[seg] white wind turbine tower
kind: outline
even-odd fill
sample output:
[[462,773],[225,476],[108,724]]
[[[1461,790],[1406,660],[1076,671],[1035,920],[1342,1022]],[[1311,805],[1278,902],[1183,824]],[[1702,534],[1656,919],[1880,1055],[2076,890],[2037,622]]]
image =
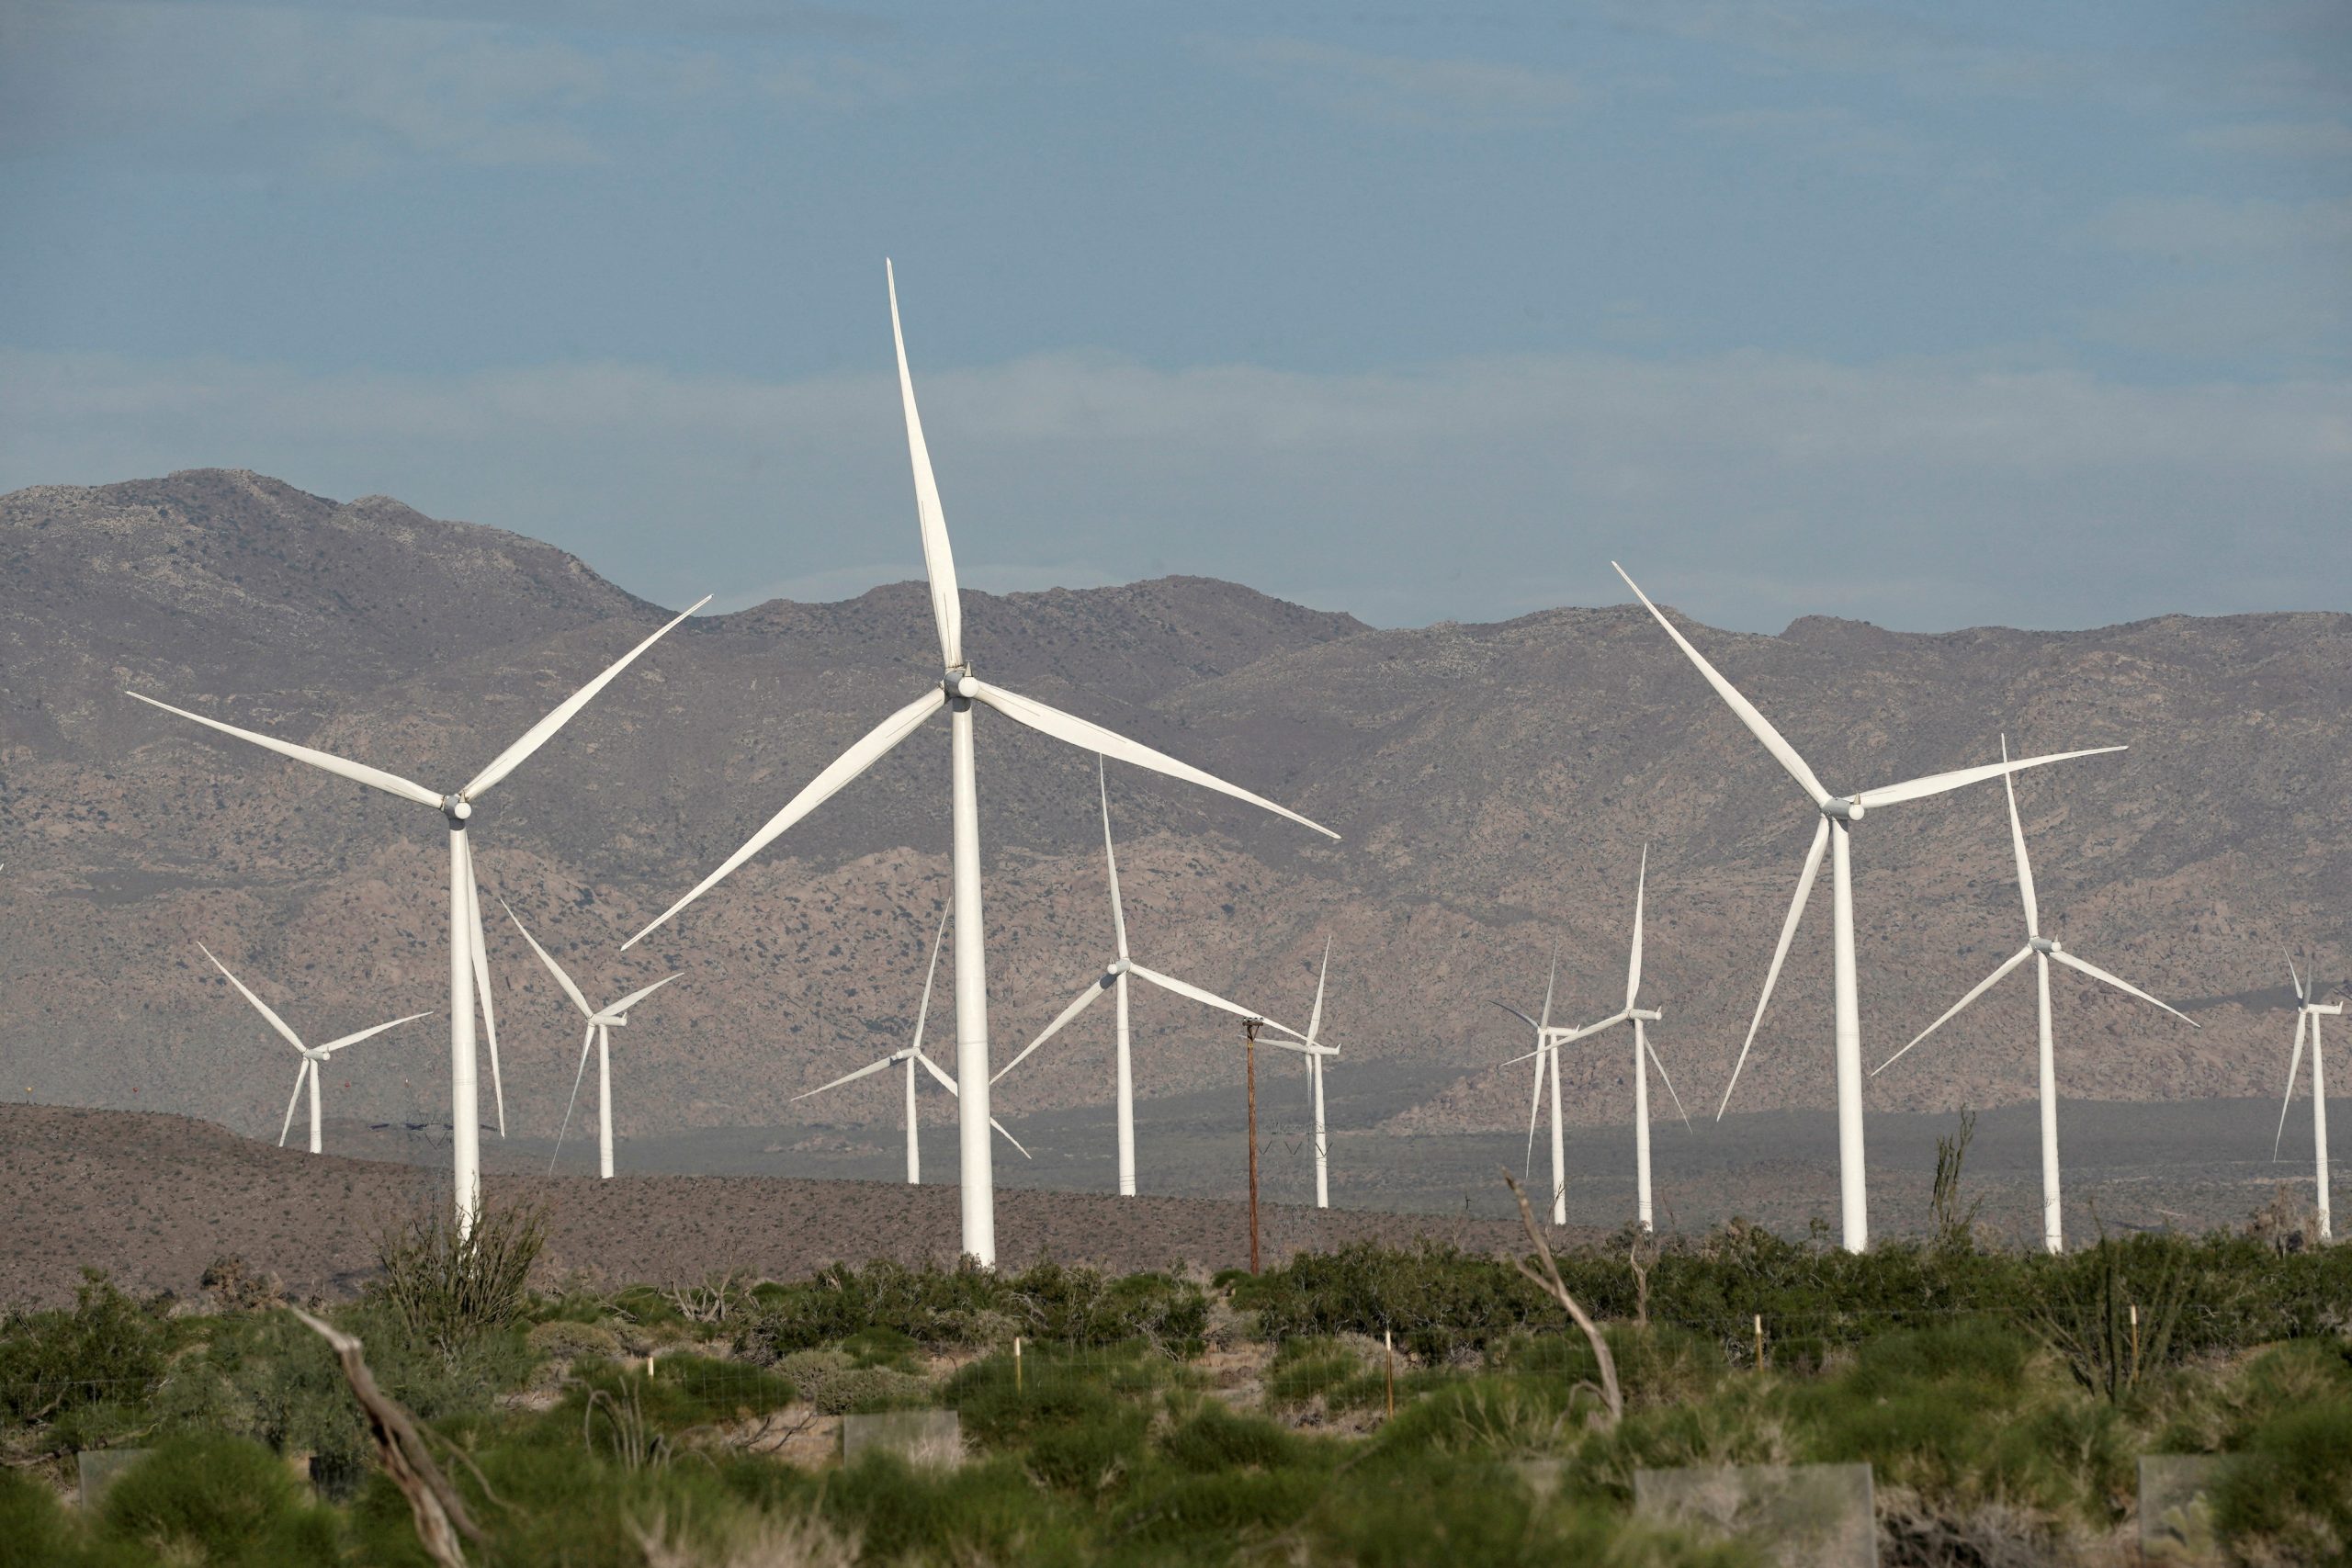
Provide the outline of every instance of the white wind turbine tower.
[[[907,1183],[921,1184],[916,1067],[923,1068],[953,1096],[958,1096],[957,1083],[921,1049],[933,981],[947,927],[949,910],[943,910],[910,1045],[818,1088],[791,1098],[796,1102],[903,1063]],[[1001,1122],[992,1118],[989,1125],[1026,1158],[1031,1157],[1025,1148]]]
[[590,1046],[595,1047],[599,1070],[598,1121],[599,1177],[608,1180],[615,1175],[609,1029],[626,1026],[631,1008],[682,976],[677,972],[629,994],[603,1010],[593,1009],[576,984],[502,899],[502,906],[522,936],[586,1020],[586,1031],[574,1084],[548,1168],[552,1175],[584,1072]]
[[1558,952],[1556,942],[1540,1016],[1532,1019],[1510,1005],[1498,1001],[1494,1004],[1530,1025],[1536,1042],[1532,1052],[1506,1062],[1504,1066],[1532,1058],[1535,1064],[1527,1150],[1523,1170],[1523,1181],[1531,1169],[1535,1129],[1548,1073],[1551,1093],[1551,1144],[1552,1187],[1551,1223],[1555,1225],[1566,1225],[1564,1133],[1556,1051],[1554,1047],[1549,1022],[1555,987]]
[[489,1023],[494,1094],[500,1101],[500,1125],[503,1134],[503,1089],[499,1080],[486,954],[467,826],[478,800],[544,744],[653,643],[709,601],[707,596],[656,631],[541,719],[460,788],[446,795],[386,771],[193,714],[131,691],[126,695],[313,767],[441,812],[447,823],[449,846],[449,895],[453,1177],[456,1223],[461,1233],[469,1231],[480,1206],[479,1118],[474,1015],[477,993]]
[[[1107,990],[1115,995],[1115,1089],[1119,1194],[1131,1197],[1136,1193],[1132,1057],[1128,980],[1131,976],[1172,993],[1242,1019],[1269,1022],[1263,1016],[1199,987],[1133,962],[1129,948],[1108,811],[1105,770],[1098,755],[1098,779],[1115,949],[1111,961],[1045,1029],[990,1078],[991,1083],[1001,1078],[1072,1021]],[[1306,1055],[1311,1062],[1329,1051],[1275,1022],[1272,1027],[1308,1044],[1269,1039],[1264,1043]]]
[[2313,978],[2306,987],[2290,957],[2289,963],[2297,1001],[2297,1022],[2288,1085],[2278,1134],[2274,1140],[2274,1161],[2283,1145],[2283,1130],[2300,1066],[2307,1023],[2312,1049],[2312,1073],[2316,1170],[2316,1203],[2319,1240],[2332,1240],[2324,1082],[2320,1021],[2323,1016],[2339,1016],[2345,1011],[2342,1001],[2324,1004],[2318,1001],[2319,980],[2316,961]]
[[623,946],[631,945],[662,924],[872,765],[943,707],[950,711],[956,1000],[963,1251],[985,1267],[995,1261],[984,935],[973,720],[976,703],[1055,739],[1239,798],[1337,839],[1337,834],[1288,809],[1099,726],[978,679],[963,649],[959,592],[942,507],[918,412],[899,320],[894,277],[886,261],[898,368],[930,595],[944,671],[939,682],[876,728],[821,772],[717,870]]
[[[1923,1041],[2030,957],[2036,963],[2039,1078],[2043,1190],[2043,1230],[2046,1249],[2054,1254],[2064,1250],[2061,1213],[2061,1180],[2057,1134],[2057,1098],[2049,964],[2053,960],[2169,1012],[2198,1028],[2195,1021],[2163,1001],[2064,950],[2058,942],[2041,933],[2037,896],[2012,779],[2003,777],[2026,929],[2024,945],[1901,1050],[1871,1072],[1873,1077]],[[2007,756],[2005,735],[2001,742],[2005,761]]]
[[309,1047],[287,1023],[199,942],[199,950],[278,1033],[299,1052],[302,1058],[281,1130],[280,1147],[289,1134],[295,1111],[306,1084],[309,1089],[310,1124],[309,1152],[322,1153],[320,1068],[339,1050],[415,1020],[430,1016],[430,1011],[409,1015],[333,1040],[318,1047]]
[[1835,1067],[1838,1099],[1842,1245],[1850,1252],[1867,1249],[1868,1232],[1859,998],[1856,974],[1849,833],[1868,810],[1945,793],[1972,784],[2043,764],[2126,749],[2104,747],[1958,770],[1845,795],[1833,795],[1781,733],[1705,660],[1614,561],[1618,573],[1728,706],[1804,791],[1820,817],[1743,1046],[1718,1111],[1719,1121],[1727,1106],[1818,874],[1825,849],[1830,849],[1833,878],[1833,971]]

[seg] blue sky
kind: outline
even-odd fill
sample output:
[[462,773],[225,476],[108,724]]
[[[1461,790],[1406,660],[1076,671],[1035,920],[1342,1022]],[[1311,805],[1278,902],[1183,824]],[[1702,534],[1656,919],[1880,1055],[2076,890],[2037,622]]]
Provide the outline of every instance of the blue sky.
[[728,1],[226,6],[0,3],[0,488],[246,466],[339,498],[370,492],[555,540],[651,598],[840,597],[920,570],[881,289],[881,257],[897,258],[917,381],[967,581],[1000,589],[1202,571],[1392,625],[1616,600],[1612,556],[1663,598],[1719,624],[1769,630],[1812,612],[1911,626],[2090,625],[2165,612],[2341,606],[2352,547],[2352,11],[2328,4],[1758,5],[797,6]]

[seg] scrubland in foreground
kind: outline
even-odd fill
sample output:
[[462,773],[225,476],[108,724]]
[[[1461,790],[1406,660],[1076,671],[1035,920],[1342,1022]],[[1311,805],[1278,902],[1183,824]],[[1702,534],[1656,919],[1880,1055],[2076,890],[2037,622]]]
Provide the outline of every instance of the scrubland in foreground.
[[[2135,1457],[2145,1452],[2229,1454],[2212,1522],[2235,1562],[2352,1562],[2352,1249],[2303,1249],[2297,1235],[2133,1235],[2061,1258],[1978,1249],[1957,1224],[1938,1242],[1854,1256],[1738,1225],[1664,1248],[1633,1235],[1559,1256],[1566,1284],[1602,1322],[1625,1397],[1622,1422],[1602,1413],[1595,1357],[1553,1301],[1502,1260],[1430,1245],[1305,1254],[1261,1276],[1108,1275],[1046,1263],[1006,1274],[873,1264],[786,1283],[720,1277],[694,1289],[526,1287],[537,1221],[506,1210],[470,1248],[425,1225],[386,1235],[381,1279],[357,1303],[322,1310],[362,1342],[378,1382],[415,1416],[481,1537],[465,1544],[472,1562],[597,1564],[931,1562],[1743,1563],[1754,1543],[1710,1541],[1633,1517],[1637,1467],[1867,1460],[1876,1473],[1883,1563],[2131,1562]],[[428,1561],[333,1356],[274,1289],[224,1260],[199,1303],[135,1300],[92,1276],[73,1308],[11,1314],[0,1332],[0,1560],[40,1562],[417,1563]],[[967,1454],[958,1468],[922,1468],[884,1454],[837,1466],[841,1416],[907,1407],[956,1410]],[[86,1514],[58,1501],[77,1450],[150,1449]]]

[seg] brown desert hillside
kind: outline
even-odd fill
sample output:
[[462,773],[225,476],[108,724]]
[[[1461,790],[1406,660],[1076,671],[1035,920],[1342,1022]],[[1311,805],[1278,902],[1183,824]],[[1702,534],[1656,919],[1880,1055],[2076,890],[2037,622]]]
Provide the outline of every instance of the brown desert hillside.
[[[371,499],[339,504],[250,473],[199,471],[100,488],[40,487],[0,502],[0,1054],[11,1094],[39,1101],[182,1111],[274,1137],[294,1061],[197,953],[205,941],[300,1029],[330,1034],[444,1001],[443,860],[432,815],[281,761],[123,698],[124,688],[451,785],[663,617],[553,547]],[[1393,1131],[1499,1130],[1525,1117],[1517,1028],[1489,1000],[1532,1006],[1557,943],[1564,1017],[1615,1006],[1637,855],[1651,851],[1646,999],[1667,1014],[1653,1037],[1695,1113],[1722,1091],[1812,824],[1808,809],[1638,606],[1557,610],[1503,624],[1381,631],[1211,580],[1170,579],[1080,592],[967,596],[967,645],[989,677],[1132,734],[1332,825],[1339,845],[1225,799],[1114,766],[1111,795],[1137,956],[1300,1023],[1326,936],[1336,942],[1328,1032],[1351,1058],[1426,1066]],[[2194,1011],[2202,1032],[2069,977],[2059,986],[2060,1080],[2070,1095],[2110,1100],[2275,1094],[2284,1076],[2283,946],[2339,955],[2352,906],[2352,615],[2163,619],[2090,631],[1906,633],[1809,618],[1773,637],[1689,630],[1838,788],[1865,786],[2029,751],[2130,743],[2132,750],[2028,774],[2018,785],[2049,925],[2073,948]],[[475,839],[486,891],[512,903],[593,993],[685,972],[615,1041],[623,1132],[896,1117],[887,1076],[799,1107],[788,1100],[904,1039],[945,881],[945,727],[921,733],[662,934],[623,955],[616,944],[701,877],[842,748],[937,677],[922,590],[903,583],[840,604],[775,604],[682,626],[486,802]],[[1873,1060],[1900,1045],[2020,941],[1998,786],[1872,813],[1856,838],[1865,1036]],[[1001,722],[979,736],[996,1049],[1009,1055],[1100,966],[1109,937],[1091,760]],[[1873,1106],[1915,1110],[2024,1100],[2033,1088],[2027,986],[2016,982],[1869,1089]],[[580,1038],[567,1003],[490,907],[509,1123],[544,1136],[560,1118]],[[1826,886],[1792,955],[1734,1109],[1828,1103]],[[437,1018],[354,1051],[328,1078],[329,1114],[387,1122],[445,1118],[447,1063]],[[1137,1001],[1137,1075],[1145,1096],[1238,1082],[1237,1044],[1215,1021],[1155,997]],[[1108,1018],[1091,1015],[998,1089],[1012,1115],[1106,1100]],[[1616,1048],[1565,1064],[1573,1119],[1620,1122],[1629,1090]]]

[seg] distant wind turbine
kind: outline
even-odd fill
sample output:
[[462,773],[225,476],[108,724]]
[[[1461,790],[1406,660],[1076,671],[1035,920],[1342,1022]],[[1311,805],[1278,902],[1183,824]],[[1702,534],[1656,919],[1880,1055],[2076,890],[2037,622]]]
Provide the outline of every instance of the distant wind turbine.
[[315,1047],[308,1046],[284,1021],[199,942],[199,950],[278,1033],[301,1055],[297,1081],[283,1122],[279,1146],[283,1146],[289,1134],[296,1109],[307,1083],[310,1103],[310,1153],[322,1153],[320,1069],[337,1051],[411,1021],[431,1015],[429,1011],[406,1016],[346,1035]]
[[728,860],[624,946],[632,945],[690,904],[879,760],[942,708],[950,710],[956,998],[963,1253],[989,1268],[996,1259],[990,1126],[985,951],[973,720],[975,704],[1067,743],[1234,796],[1337,839],[1339,835],[1281,806],[1088,721],[977,679],[962,647],[960,595],[940,497],[919,415],[899,324],[894,275],[886,262],[897,363],[930,593],[944,671],[937,685],[882,722],[822,771]]
[[599,1176],[607,1180],[615,1175],[609,1029],[627,1025],[628,1012],[635,1005],[682,976],[677,972],[629,994],[603,1010],[593,1009],[576,984],[502,899],[502,908],[563,991],[586,1019],[586,1033],[573,1087],[548,1168],[552,1175],[584,1072],[590,1045],[595,1046],[599,1071],[598,1111]]
[[2288,1084],[2278,1133],[2274,1139],[2274,1161],[2283,1145],[2283,1129],[2298,1075],[2307,1023],[2311,1043],[2315,1158],[2317,1227],[2321,1242],[2332,1240],[2332,1229],[2324,1065],[2322,1058],[2321,1019],[2324,1016],[2340,1016],[2345,1010],[2342,1001],[2324,1004],[2318,1001],[2319,978],[2315,961],[2313,979],[2307,986],[2289,957],[2290,977],[2297,999],[2297,1021]]
[[447,821],[449,847],[449,924],[451,1042],[451,1112],[455,1223],[461,1233],[469,1233],[480,1206],[479,1106],[473,1014],[478,993],[488,1025],[494,1092],[498,1100],[500,1131],[503,1132],[503,1087],[500,1083],[486,956],[468,827],[476,802],[548,740],[616,676],[656,641],[710,600],[708,595],[670,621],[542,718],[464,785],[447,795],[382,770],[183,710],[132,691],[125,695],[331,773],[440,811]]
[[[2195,1021],[2163,1001],[2064,950],[2058,942],[2041,933],[2037,896],[2012,778],[2003,776],[2025,925],[2026,943],[1907,1044],[1871,1072],[1873,1076],[1890,1066],[2030,957],[2036,965],[2039,1047],[2039,1081],[2043,1188],[2043,1230],[2046,1249],[2054,1254],[2064,1252],[2053,1034],[2049,967],[2052,960],[2159,1008],[2197,1028]],[[2005,735],[2001,745],[2005,761],[2007,756]]]
[[1261,1043],[1306,1055],[1311,1061],[1330,1051],[1260,1014],[1206,990],[1134,962],[1129,949],[1107,803],[1107,784],[1102,761],[1098,755],[1098,789],[1103,829],[1114,945],[1114,958],[1046,1028],[989,1080],[1001,1079],[1053,1037],[1106,991],[1115,994],[1115,1087],[1119,1193],[1133,1197],[1136,1191],[1128,979],[1132,976],[1170,992],[1244,1020],[1261,1021],[1299,1042],[1267,1040]]
[[1930,796],[2031,767],[2126,749],[2104,747],[1952,771],[1845,795],[1832,795],[1790,743],[1686,638],[1614,561],[1619,575],[1727,705],[1805,794],[1821,816],[1776,946],[1754,1016],[1717,1114],[1719,1121],[1727,1107],[1818,874],[1825,849],[1832,851],[1834,1046],[1838,1103],[1842,1245],[1851,1252],[1868,1248],[1868,1225],[1859,1001],[1855,955],[1849,834],[1868,810]]
[[1507,1066],[1532,1058],[1535,1064],[1523,1181],[1532,1168],[1532,1149],[1547,1075],[1551,1092],[1551,1155],[1552,1182],[1551,1224],[1566,1225],[1564,1126],[1558,1078],[1557,1055],[1549,1024],[1555,988],[1558,952],[1555,944],[1540,1015],[1532,1018],[1509,1004],[1498,1001],[1494,1004],[1527,1023],[1533,1032],[1534,1049],[1502,1065]]
[[[944,908],[926,976],[910,1045],[816,1089],[792,1097],[795,1103],[903,1063],[907,1182],[919,1185],[921,1175],[916,1069],[920,1065],[954,1097],[958,1095],[957,1084],[922,1051],[922,1044],[933,987],[950,913]],[[1001,1122],[992,1118],[989,1125],[1026,1158],[1031,1157],[1026,1150]]]
[[[1329,1209],[1328,1162],[1324,1075],[1324,1050],[1310,1050],[1306,1055],[1309,1072],[1312,1101],[1313,1143],[1317,1209]],[[1319,1032],[1322,1017],[1331,943],[1329,937],[1318,974],[1317,986],[1306,1032],[1301,1042],[1308,1047],[1320,1047]],[[1328,1053],[1337,1055],[1336,1046]]]
[[1563,1046],[1600,1033],[1619,1024],[1630,1022],[1633,1027],[1637,1219],[1645,1233],[1654,1227],[1649,1100],[1646,1075],[1654,1065],[1688,1128],[1689,1119],[1661,1060],[1646,1039],[1645,1024],[1662,1020],[1662,1011],[1637,1007],[1643,971],[1646,849],[1645,844],[1637,874],[1637,888],[1623,1006],[1616,1013],[1581,1027],[1543,1030],[1554,1063],[1555,1140],[1557,1117],[1557,1054]]

